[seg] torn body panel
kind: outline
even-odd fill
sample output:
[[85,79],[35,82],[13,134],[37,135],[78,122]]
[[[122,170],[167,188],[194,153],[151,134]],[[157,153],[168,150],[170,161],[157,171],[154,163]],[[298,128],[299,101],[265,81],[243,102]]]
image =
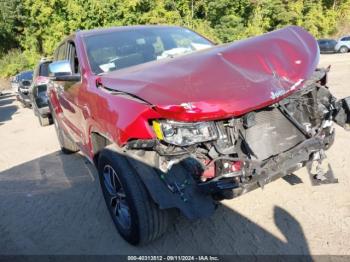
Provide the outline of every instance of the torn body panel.
[[[333,122],[335,121],[348,123],[348,99],[338,100],[330,93],[324,80],[327,74],[327,70],[317,70],[307,83],[308,85],[276,103],[262,109],[252,111],[240,117],[236,117],[214,121],[218,134],[217,139],[196,144],[186,147],[178,147],[167,144],[163,141],[155,140],[149,148],[142,148],[134,143],[128,143],[128,149],[132,151],[136,149],[155,151],[158,156],[158,162],[152,162],[159,175],[158,179],[163,185],[163,191],[160,195],[160,187],[146,181],[145,174],[141,175],[155,200],[162,207],[175,207],[179,209],[189,218],[196,218],[210,215],[214,210],[214,201],[233,198],[253,190],[291,173],[314,162],[321,162],[320,156],[331,146],[334,140]],[[180,179],[176,175],[177,165],[181,165],[182,169]],[[205,201],[206,196],[211,196],[211,201]],[[316,175],[312,175],[315,180],[321,180]],[[327,184],[331,179],[333,184],[337,179],[329,178]],[[171,188],[177,188],[181,185],[179,190],[172,191]],[[190,181],[187,185],[184,181]],[[169,203],[167,199],[173,199]],[[167,193],[169,197],[164,197]]]
[[[231,44],[221,46],[182,57],[142,65],[101,76],[101,85],[113,93],[139,99],[148,104],[159,114],[159,122],[151,119],[155,135],[152,139],[132,140],[128,142],[126,147],[130,155],[140,151],[152,156],[148,162],[153,168],[147,173],[135,161],[134,165],[156,203],[162,208],[178,208],[189,218],[198,218],[210,215],[214,210],[216,200],[229,199],[248,192],[295,171],[315,161],[321,161],[317,157],[330,147],[334,140],[333,121],[344,127],[349,121],[349,100],[337,100],[329,91],[327,84],[327,74],[330,69],[316,69],[319,57],[316,41],[303,29],[296,27],[289,27],[262,36]],[[180,132],[183,136],[192,132],[187,125],[197,130],[193,142],[188,137],[179,142],[176,137]],[[215,132],[211,126],[199,128],[193,126],[204,121],[213,122]],[[208,141],[198,142],[198,138],[207,133]]]

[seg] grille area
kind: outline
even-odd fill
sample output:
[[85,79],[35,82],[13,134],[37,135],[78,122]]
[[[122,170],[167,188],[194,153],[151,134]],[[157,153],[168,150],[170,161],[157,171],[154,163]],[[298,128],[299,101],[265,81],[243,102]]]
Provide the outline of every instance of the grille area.
[[255,114],[255,120],[256,124],[251,127],[246,129],[244,134],[246,142],[248,143],[250,149],[259,160],[263,160],[288,150],[289,149],[306,139],[304,136],[277,108],[272,108],[274,109],[257,112]]

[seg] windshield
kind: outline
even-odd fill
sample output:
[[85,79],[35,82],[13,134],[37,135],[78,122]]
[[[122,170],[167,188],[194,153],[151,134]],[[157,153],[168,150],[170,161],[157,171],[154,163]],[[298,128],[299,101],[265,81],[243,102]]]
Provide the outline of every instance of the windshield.
[[18,81],[27,80],[32,80],[33,76],[33,72],[31,71],[27,71],[25,72],[24,72],[18,75]]
[[85,41],[89,62],[92,70],[95,74],[99,74],[116,70],[160,59],[171,58],[177,56],[186,54],[213,46],[213,44],[204,38],[195,33],[190,30],[182,28],[163,27],[165,28],[150,28],[132,29],[125,31],[117,31],[85,37]]

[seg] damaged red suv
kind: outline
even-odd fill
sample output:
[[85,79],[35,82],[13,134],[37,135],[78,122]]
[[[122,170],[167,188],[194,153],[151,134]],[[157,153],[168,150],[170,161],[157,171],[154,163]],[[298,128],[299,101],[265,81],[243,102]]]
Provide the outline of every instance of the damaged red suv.
[[[327,183],[335,180],[330,171],[322,170],[321,163],[325,156],[324,151],[332,145],[334,138],[333,122],[345,128],[349,123],[349,98],[338,100],[332,95],[327,84],[327,69],[318,69],[319,51],[316,40],[301,28],[292,26],[256,37],[224,45],[214,46],[210,41],[188,29],[168,26],[136,26],[80,31],[62,41],[54,54],[54,61],[50,66],[51,80],[48,91],[51,110],[61,148],[65,154],[80,151],[97,167],[103,194],[109,211],[117,229],[124,239],[133,244],[145,243],[155,239],[165,232],[175,211],[179,211],[191,220],[211,216],[219,200],[234,198],[306,166],[316,183]],[[316,172],[312,174],[312,165],[316,165]]]

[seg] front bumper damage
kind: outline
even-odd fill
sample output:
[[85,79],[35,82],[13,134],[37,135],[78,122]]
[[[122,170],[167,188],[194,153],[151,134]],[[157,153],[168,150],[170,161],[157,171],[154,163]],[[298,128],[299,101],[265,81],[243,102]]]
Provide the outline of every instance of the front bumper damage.
[[[333,126],[333,122],[347,129],[350,122],[350,98],[338,100],[330,93],[326,83],[327,70],[318,70],[310,81],[306,83],[303,88],[282,100],[265,108],[251,112],[238,118],[226,119],[215,122],[220,134],[218,140],[198,144],[184,148],[171,146],[157,140],[138,140],[130,141],[125,148],[125,152],[139,174],[155,202],[162,208],[176,208],[182,211],[187,217],[192,219],[210,216],[215,209],[216,201],[233,198],[265,185],[277,179],[292,173],[302,167],[306,167],[315,185],[338,182],[331,174],[331,169],[326,172],[320,167],[325,157],[325,152],[333,143],[335,134]],[[316,164],[316,173],[312,169],[312,164]]]

